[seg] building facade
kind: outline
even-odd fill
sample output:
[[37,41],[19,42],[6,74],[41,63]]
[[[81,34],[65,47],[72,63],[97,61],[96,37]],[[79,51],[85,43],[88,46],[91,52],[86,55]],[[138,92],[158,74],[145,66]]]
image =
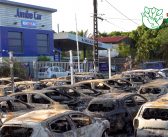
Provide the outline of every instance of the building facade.
[[48,8],[32,5],[15,2],[3,0],[0,0],[0,56],[1,58],[8,57],[8,51],[13,51],[14,56],[18,61],[23,62],[31,62],[37,60],[38,56],[48,56],[53,59],[54,53],[54,45],[52,25],[52,13],[56,12],[58,10],[54,9]]

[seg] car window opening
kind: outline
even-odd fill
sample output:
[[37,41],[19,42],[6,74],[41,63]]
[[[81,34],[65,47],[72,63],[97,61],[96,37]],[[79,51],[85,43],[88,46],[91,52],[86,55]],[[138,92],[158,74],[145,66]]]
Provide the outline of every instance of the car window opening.
[[168,109],[153,108],[146,108],[143,113],[142,116],[144,119],[155,119],[168,120]]
[[1,131],[1,133],[2,137],[31,137],[32,132],[33,134],[33,129],[32,128],[18,127],[3,127]]

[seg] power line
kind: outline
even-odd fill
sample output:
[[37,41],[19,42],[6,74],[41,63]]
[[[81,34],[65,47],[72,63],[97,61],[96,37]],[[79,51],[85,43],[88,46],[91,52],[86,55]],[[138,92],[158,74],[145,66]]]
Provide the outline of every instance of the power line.
[[129,31],[127,30],[126,29],[119,26],[111,22],[106,19],[103,20],[115,26],[116,27],[120,28],[126,31]]
[[[111,24],[116,27],[117,27],[126,31],[129,31],[127,30],[126,29],[119,26],[109,21],[105,18],[103,18],[98,16],[96,17],[102,21],[105,21],[109,23],[110,24]],[[91,17],[92,17],[92,16],[91,15]]]
[[127,16],[114,6],[107,0],[105,0],[109,5],[122,15],[126,18],[132,22],[137,25],[140,25],[134,21]]
[[[107,17],[105,18],[112,20],[110,19],[115,20],[130,20],[130,19],[120,18],[111,18]],[[142,20],[140,19],[131,19],[132,20]]]

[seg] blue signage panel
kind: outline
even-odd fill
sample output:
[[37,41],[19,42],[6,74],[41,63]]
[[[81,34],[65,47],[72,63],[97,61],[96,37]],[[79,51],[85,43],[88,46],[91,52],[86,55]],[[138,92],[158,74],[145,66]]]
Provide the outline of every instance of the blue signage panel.
[[107,72],[109,69],[108,63],[99,63],[99,71],[102,72]]
[[37,24],[35,21],[25,20],[21,20],[21,26],[23,27],[32,28],[36,28]]

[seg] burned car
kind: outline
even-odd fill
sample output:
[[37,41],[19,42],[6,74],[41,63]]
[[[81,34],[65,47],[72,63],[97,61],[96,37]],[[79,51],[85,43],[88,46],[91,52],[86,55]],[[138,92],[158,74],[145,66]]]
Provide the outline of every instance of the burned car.
[[5,96],[4,97],[0,97],[0,112],[1,120],[1,124],[8,120],[9,120],[15,117],[34,110],[36,109],[32,106],[17,99],[11,98],[13,97]]
[[11,120],[5,123],[1,128],[1,137],[108,137],[107,132],[110,126],[108,121],[106,120],[96,119],[89,116],[81,112],[64,110],[37,110],[39,111],[34,111],[18,117]]
[[108,79],[104,80],[104,82],[115,89],[121,90],[129,92],[133,92],[133,93],[137,91],[137,87],[136,84],[130,82],[130,81],[120,78],[114,78],[112,79]]
[[128,77],[133,78],[137,78],[135,79],[131,79],[133,80],[137,80],[134,82],[138,82],[138,78],[139,80],[139,82],[146,83],[151,81],[152,80],[165,78],[160,74],[159,75],[159,70],[157,69],[136,69],[138,70],[133,70],[122,72],[122,77],[126,77],[130,78]]
[[[4,78],[0,78],[0,85],[6,85],[11,83],[11,77],[2,77]],[[18,77],[14,77],[14,82],[17,82],[22,81],[24,80]]]
[[10,94],[14,91],[12,91],[12,87],[10,86],[4,85],[0,85],[0,96],[5,96]]
[[141,86],[140,89],[136,92],[139,94],[140,94],[146,98],[150,101],[152,101],[158,99],[159,97],[168,93],[168,80],[166,79],[156,79],[158,80],[154,80],[148,83]]
[[71,84],[71,80],[68,78],[69,76],[65,77],[55,78],[50,79],[46,79],[40,80],[40,82],[49,87],[52,86],[66,85],[70,85]]
[[[103,79],[106,78],[102,75],[104,74],[99,73],[85,72],[81,72],[79,73],[80,72],[76,73],[73,75],[74,81],[74,83],[88,80],[97,79]],[[70,76],[60,77],[55,79],[55,80],[60,81],[67,81],[66,85],[67,84],[71,84],[71,76],[69,75]]]
[[108,93],[114,91],[114,88],[106,83],[105,80],[106,79],[96,79],[94,80],[88,80],[79,82],[74,84],[74,86],[78,87],[81,86],[82,86],[83,89],[92,89],[96,91],[102,93],[100,94]]
[[110,132],[112,133],[116,133],[122,131],[126,131],[130,136],[133,132],[133,127],[132,123],[133,119],[138,111],[141,105],[147,102],[147,99],[142,96],[138,94],[130,93],[109,93],[107,94],[102,95],[99,97],[95,98],[92,100],[90,102],[87,108],[84,112],[88,113],[87,114],[92,116],[95,117],[105,118],[110,121]]
[[100,93],[101,94],[113,92],[121,92],[125,91],[130,92],[134,92],[136,91],[136,87],[135,87],[128,81],[120,79],[98,79],[96,80],[89,80],[76,83],[72,86],[77,87],[81,87],[81,89],[91,89],[95,91]]
[[79,90],[76,89],[72,86],[68,85],[65,85],[61,86],[55,86],[47,88],[46,89],[50,90],[54,90],[54,92],[51,92],[45,93],[46,95],[56,101],[60,102],[62,104],[67,104],[69,107],[70,108],[74,110],[80,110],[80,111],[84,110],[87,106],[89,102],[93,97],[88,95],[87,93],[84,93]]
[[145,103],[139,110],[139,111],[134,119],[133,123],[135,130],[135,137],[168,137],[168,102],[168,98],[166,97],[164,97],[162,98],[152,102]]
[[[18,99],[35,107],[38,109],[43,108],[43,109],[54,108],[68,108],[68,106],[64,104],[60,104],[63,102],[58,102],[57,98],[55,98],[60,96],[53,96],[55,95],[55,91],[53,90],[36,90],[32,91],[27,91],[15,93],[8,95],[16,99]],[[64,96],[61,97],[63,97],[65,101],[69,100],[69,98]]]

